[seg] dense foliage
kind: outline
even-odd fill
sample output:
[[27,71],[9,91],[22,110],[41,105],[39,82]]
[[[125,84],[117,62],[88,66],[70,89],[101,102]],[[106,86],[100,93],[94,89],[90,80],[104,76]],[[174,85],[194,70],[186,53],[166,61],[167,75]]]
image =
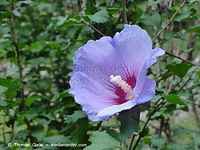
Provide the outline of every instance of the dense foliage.
[[[134,0],[121,1],[117,0],[31,0],[1,0],[0,3],[0,144],[0,149],[5,149],[9,147],[8,143],[28,144],[37,143],[45,144],[41,149],[59,149],[59,146],[52,146],[47,144],[58,144],[59,143],[70,144],[74,143],[80,145],[76,146],[71,145],[66,149],[84,149],[88,150],[111,149],[127,149],[132,135],[133,143],[138,149],[158,149],[167,150],[200,149],[200,118],[199,114],[200,100],[200,70],[199,66],[200,62],[200,2],[197,0],[185,0],[181,1],[169,0],[150,0],[146,1]],[[117,116],[113,116],[109,121],[101,122],[95,122],[89,121],[79,105],[75,103],[73,97],[68,94],[67,90],[69,86],[68,82],[72,71],[72,60],[75,52],[82,45],[91,39],[95,40],[105,35],[113,36],[117,31],[121,31],[126,20],[128,24],[136,24],[145,29],[154,40],[154,45],[161,47],[168,52],[149,70],[148,75],[155,79],[157,83],[156,95],[151,104],[147,104],[138,108],[141,112],[138,126],[137,115],[130,116],[125,113],[119,116],[120,123],[117,118]],[[21,147],[12,145],[13,149]],[[126,7],[122,7],[123,1]],[[134,107],[133,114],[136,112]]]

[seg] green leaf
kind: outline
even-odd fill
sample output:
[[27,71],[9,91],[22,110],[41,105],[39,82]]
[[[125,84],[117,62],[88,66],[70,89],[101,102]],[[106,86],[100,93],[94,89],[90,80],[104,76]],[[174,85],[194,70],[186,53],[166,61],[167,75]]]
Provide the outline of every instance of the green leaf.
[[17,66],[13,63],[12,62],[10,69],[9,67],[6,73],[7,76],[11,76],[15,74],[19,69],[18,70],[18,66]]
[[159,13],[155,12],[151,15],[144,15],[140,18],[140,22],[147,25],[155,26],[159,26],[161,21],[161,19]]
[[8,88],[0,85],[0,97]]
[[182,21],[183,20],[188,18],[188,16],[189,18],[192,13],[193,12],[189,11],[187,12],[182,13],[184,14],[178,15],[177,18],[176,16],[174,20],[178,22]]
[[21,17],[21,13],[17,10],[13,10],[13,14],[18,17]]
[[43,44],[45,44],[44,41],[40,41],[38,42],[32,43],[29,48],[30,51],[36,53],[42,51],[45,45]]
[[7,102],[2,100],[0,100],[0,106],[7,106]]
[[141,107],[137,106],[131,109],[120,112],[118,118],[121,124],[120,131],[122,137],[122,141],[123,140],[130,138],[133,133],[133,132],[137,132],[139,123],[140,109],[140,108]]
[[6,0],[0,0],[0,5],[8,5],[10,3]]
[[99,11],[98,12],[91,16],[89,16],[90,20],[91,20],[97,23],[104,23],[108,21],[109,20],[109,16],[107,10],[105,9],[103,9]]
[[66,117],[66,121],[65,122],[69,124],[72,123],[74,123],[79,119],[86,117],[85,113],[82,111],[76,111],[71,115],[67,115]]
[[187,63],[182,61],[180,64],[174,63],[171,64],[167,66],[167,69],[174,75],[176,75],[180,77],[181,78],[183,78],[191,67],[193,67],[191,65]]
[[95,150],[110,149],[119,148],[120,146],[120,142],[116,140],[112,137],[106,132],[105,131],[101,132],[99,131],[95,131],[90,134],[90,139],[89,139],[92,144],[88,146],[85,148],[83,149],[86,150]]
[[20,86],[19,80],[15,80],[3,78],[0,78],[0,85],[1,85],[10,89],[18,89]]
[[200,70],[196,71],[196,74],[199,78],[200,80]]
[[50,59],[45,57],[40,57],[36,58],[33,58],[28,60],[28,63],[31,64],[36,64],[34,65],[39,64],[49,64],[50,63]]
[[33,102],[39,98],[41,97],[37,95],[33,95],[28,97],[27,97],[25,101],[25,105],[28,107],[30,107]]
[[194,26],[189,29],[188,31],[193,32],[200,32],[200,24],[195,26]]
[[49,143],[61,143],[65,144],[70,143],[70,142],[69,138],[63,135],[55,135],[57,136],[48,137],[43,139],[44,142]]
[[177,104],[183,105],[184,103],[180,98],[178,95],[175,94],[171,94],[163,97],[169,102],[176,105]]

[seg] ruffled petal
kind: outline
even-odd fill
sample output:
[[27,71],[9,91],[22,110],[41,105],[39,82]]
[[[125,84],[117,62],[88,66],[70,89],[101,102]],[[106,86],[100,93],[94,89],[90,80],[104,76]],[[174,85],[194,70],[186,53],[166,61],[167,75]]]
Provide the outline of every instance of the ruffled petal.
[[140,95],[141,91],[142,91],[146,80],[146,76],[147,70],[150,66],[156,62],[156,58],[160,56],[165,54],[164,50],[163,50],[159,48],[156,48],[151,50],[151,54],[149,58],[146,61],[144,65],[143,65],[141,70],[139,74],[137,79],[136,84],[134,91],[137,95]]
[[142,68],[142,67],[146,61],[151,55],[152,46],[152,42],[151,39],[145,30],[142,30],[139,26],[135,25],[125,25],[123,30],[119,33],[116,33],[113,39],[113,45],[115,49],[116,49],[119,56],[120,61],[124,64],[123,67],[129,69],[127,70],[137,78]]
[[151,54],[150,58],[146,61],[146,67],[147,69],[153,64],[156,62],[156,58],[165,54],[165,51],[160,48],[154,48],[151,53]]

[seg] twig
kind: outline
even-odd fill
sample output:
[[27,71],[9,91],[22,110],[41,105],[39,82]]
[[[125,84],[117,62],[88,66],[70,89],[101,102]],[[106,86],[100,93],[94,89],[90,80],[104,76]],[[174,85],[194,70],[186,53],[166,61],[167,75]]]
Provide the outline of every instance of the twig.
[[24,91],[23,76],[23,69],[21,60],[20,51],[17,40],[16,33],[16,19],[14,14],[13,13],[15,5],[15,0],[11,0],[11,17],[12,25],[11,34],[13,45],[14,45],[17,59],[17,63],[19,70],[19,76],[21,84],[21,106],[24,111],[25,109],[25,102]]
[[[19,76],[21,84],[20,93],[21,91],[21,105],[23,112],[26,112],[25,99],[24,91],[23,74],[23,69],[21,59],[20,49],[18,45],[17,37],[16,32],[16,18],[14,14],[13,13],[13,12],[15,8],[15,0],[11,0],[10,2],[11,2],[10,8],[11,14],[11,24],[12,22],[11,31],[11,36],[13,44],[15,48],[17,60],[17,64],[19,69]],[[27,126],[27,128],[30,132],[31,128],[31,127],[29,122],[25,117],[25,122]],[[29,133],[29,137],[31,142],[33,142],[33,139],[31,133]],[[20,111],[20,107],[19,105],[19,109]]]
[[[133,146],[133,150],[135,150],[145,131],[146,127],[147,126],[149,121],[150,121],[151,118],[154,114],[155,113],[163,107],[166,103],[166,101],[165,101],[160,98],[160,100],[159,98],[155,105],[157,106],[154,108],[152,112],[151,111],[141,131],[139,134],[139,136],[135,143],[134,148]],[[180,90],[188,83],[190,79],[195,71],[193,71],[193,72],[189,78],[189,79],[185,81],[183,85],[185,85],[183,86],[182,86],[178,89]]]
[[[157,104],[159,105],[157,105],[149,115],[149,116],[146,121],[140,133],[139,132],[139,136],[135,143],[133,147],[133,150],[135,150],[137,146],[139,143],[139,142],[143,136],[146,128],[151,118],[155,113],[156,112],[166,103],[160,99],[157,101]],[[132,145],[132,143],[129,144]],[[158,102],[161,101],[160,103]]]
[[196,120],[198,128],[200,129],[200,120],[198,112],[196,106],[195,102],[193,97],[194,97],[192,93],[192,97],[191,101],[192,105],[191,103],[192,107],[192,110]]
[[116,0],[111,0],[110,2],[110,6],[114,6],[113,5],[115,1]]
[[123,12],[122,10],[124,22],[126,25],[128,23],[127,19],[126,10],[126,0],[122,0],[122,6]]
[[179,9],[176,10],[176,11],[169,20],[161,29],[153,38],[153,42],[164,30],[173,20],[179,12],[183,7],[185,5],[186,1],[187,0],[184,0],[180,6]]
[[[179,12],[184,6],[186,2],[186,0],[184,0],[181,4],[179,8],[179,9],[176,10],[176,11],[168,21],[161,29],[153,38],[152,41],[156,41],[154,40],[158,38],[158,37],[165,29],[173,20]],[[177,56],[170,52],[166,51],[165,52],[165,53],[176,58],[181,60],[192,65],[193,66],[200,66],[200,64],[195,64],[190,61],[178,56]]]
[[187,63],[192,65],[193,66],[200,66],[200,64],[195,64],[191,62],[190,61],[183,58],[179,56],[177,56],[167,51],[165,51],[165,53],[176,58],[181,60]]
[[128,147],[128,150],[131,150],[132,145],[135,138],[138,134],[139,133],[134,132],[132,135],[130,143]]
[[105,36],[103,33],[91,24],[82,19],[81,18],[80,22],[85,24],[90,27],[97,32],[102,36]]

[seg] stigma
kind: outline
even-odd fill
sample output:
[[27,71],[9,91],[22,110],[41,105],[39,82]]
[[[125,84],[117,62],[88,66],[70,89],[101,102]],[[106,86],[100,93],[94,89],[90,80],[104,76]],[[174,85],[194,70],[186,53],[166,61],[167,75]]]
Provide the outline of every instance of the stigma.
[[135,95],[132,88],[131,87],[125,80],[123,80],[121,76],[117,75],[118,76],[111,75],[110,78],[110,82],[111,82],[120,87],[126,94],[126,95],[125,99],[130,100],[135,98]]

